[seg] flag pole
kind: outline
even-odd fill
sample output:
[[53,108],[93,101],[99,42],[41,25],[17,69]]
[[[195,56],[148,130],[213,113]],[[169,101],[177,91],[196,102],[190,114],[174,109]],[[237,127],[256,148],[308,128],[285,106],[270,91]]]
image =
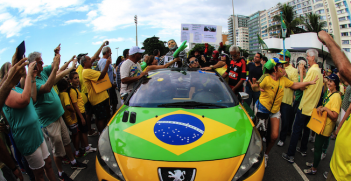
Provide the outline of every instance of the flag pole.
[[283,19],[282,12],[280,13],[281,17],[281,26],[282,30],[283,44],[283,53],[284,61],[286,60],[285,58],[286,48],[285,50],[285,45],[286,31],[287,31],[286,28],[287,30],[285,23]]

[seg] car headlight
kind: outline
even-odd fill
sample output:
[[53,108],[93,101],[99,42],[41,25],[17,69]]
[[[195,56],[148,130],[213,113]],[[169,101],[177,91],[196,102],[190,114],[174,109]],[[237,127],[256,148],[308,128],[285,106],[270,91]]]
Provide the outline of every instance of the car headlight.
[[251,139],[249,144],[248,149],[244,158],[232,181],[244,180],[250,176],[258,169],[261,164],[264,157],[263,154],[264,154],[263,150],[262,141],[259,133],[257,129],[254,127],[252,133]]
[[101,135],[100,136],[98,143],[98,152],[97,157],[100,164],[104,169],[107,172],[111,175],[120,180],[125,181],[125,180],[118,165],[115,157],[112,150],[109,136],[109,132],[108,125],[103,131]]

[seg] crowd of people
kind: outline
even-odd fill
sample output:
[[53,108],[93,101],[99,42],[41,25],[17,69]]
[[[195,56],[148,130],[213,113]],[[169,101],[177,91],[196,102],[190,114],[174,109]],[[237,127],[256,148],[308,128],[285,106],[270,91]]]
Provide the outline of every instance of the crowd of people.
[[[55,180],[57,174],[60,180],[71,180],[62,168],[62,164],[70,164],[72,169],[86,169],[87,165],[76,160],[98,150],[88,142],[88,137],[100,135],[117,109],[121,95],[131,93],[135,84],[150,71],[165,68],[200,68],[207,71],[215,70],[224,78],[235,95],[239,96],[239,92],[245,91],[249,96],[244,102],[253,108],[257,115],[265,115],[269,128],[263,138],[266,142],[265,161],[267,167],[269,152],[275,144],[282,147],[286,141],[287,135],[291,135],[287,152],[282,154],[283,158],[293,164],[296,151],[303,156],[307,155],[307,144],[309,140],[314,142],[314,160],[307,160],[304,172],[312,175],[316,174],[319,163],[324,158],[331,138],[337,138],[330,166],[331,172],[324,174],[328,180],[351,180],[351,172],[348,165],[351,160],[351,154],[347,150],[351,147],[349,143],[351,127],[348,120],[351,112],[351,86],[350,63],[340,48],[326,32],[322,31],[319,35],[320,40],[327,46],[337,68],[334,72],[322,70],[317,63],[318,51],[314,49],[307,50],[306,57],[302,57],[297,60],[297,68],[291,64],[291,53],[287,50],[282,50],[277,56],[269,60],[260,53],[255,54],[252,62],[248,62],[240,54],[239,46],[231,46],[227,53],[223,48],[222,43],[219,49],[212,52],[212,56],[205,55],[208,50],[196,50],[188,56],[185,51],[181,51],[176,59],[173,55],[178,47],[174,39],[168,41],[169,52],[163,57],[158,49],[154,50],[152,55],[144,55],[145,51],[136,46],[130,48],[123,51],[123,56],[118,57],[115,64],[112,64],[112,50],[105,41],[91,58],[86,52],[74,56],[60,67],[61,57],[60,53],[61,45],[54,49],[55,56],[51,65],[44,65],[40,52],[33,52],[26,58],[20,60],[15,52],[12,61],[4,64],[0,71],[0,105],[2,109],[2,118],[0,124],[0,165],[1,171],[0,178],[4,177],[8,180],[23,179],[21,172],[27,173],[31,180],[44,180],[44,174],[50,180]],[[327,114],[325,130],[319,134],[311,132],[307,125],[315,108],[319,114]],[[97,89],[95,83],[104,79],[111,82],[111,86],[103,90]],[[49,140],[54,160],[51,160],[49,148],[45,140],[46,136]],[[54,173],[52,166],[53,162],[59,173]],[[91,126],[95,122],[97,131]],[[298,139],[301,139],[301,144],[298,148]]]

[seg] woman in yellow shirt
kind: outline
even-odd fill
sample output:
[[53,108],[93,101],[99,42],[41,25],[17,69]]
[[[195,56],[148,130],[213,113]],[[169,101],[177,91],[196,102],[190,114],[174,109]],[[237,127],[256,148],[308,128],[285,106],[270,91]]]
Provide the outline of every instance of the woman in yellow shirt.
[[259,112],[269,115],[271,127],[271,132],[270,139],[267,139],[267,146],[265,154],[265,162],[267,166],[268,156],[271,149],[274,145],[277,138],[279,134],[280,114],[280,108],[285,88],[290,88],[294,90],[298,89],[314,84],[318,80],[318,76],[314,81],[306,82],[297,82],[295,83],[287,78],[285,70],[283,64],[288,62],[277,59],[279,58],[274,58],[269,60],[265,63],[262,76],[257,83],[255,78],[252,79],[252,83],[249,79],[251,86],[254,91],[261,91],[259,99],[256,103],[255,108],[254,107],[256,113]]
[[342,100],[340,95],[338,92],[340,88],[339,83],[340,82],[338,76],[334,74],[332,74],[327,77],[328,81],[327,86],[329,90],[329,94],[323,98],[323,106],[318,107],[317,110],[318,113],[321,114],[325,111],[327,112],[327,118],[325,127],[323,133],[319,135],[317,134],[315,139],[314,148],[314,159],[313,163],[307,162],[306,165],[311,168],[307,169],[303,169],[306,174],[315,175],[317,171],[317,168],[321,159],[323,144],[327,143],[329,138],[331,135],[335,127],[336,122],[340,111]]

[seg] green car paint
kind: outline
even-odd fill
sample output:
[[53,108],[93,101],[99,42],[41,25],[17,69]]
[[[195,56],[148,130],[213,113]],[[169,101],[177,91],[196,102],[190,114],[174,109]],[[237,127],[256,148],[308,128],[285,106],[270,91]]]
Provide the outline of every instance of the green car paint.
[[[115,117],[114,117],[109,126],[109,132],[110,140],[113,152],[130,157],[142,159],[164,161],[202,161],[224,159],[241,155],[246,153],[251,137],[253,126],[240,105],[234,107],[215,109],[193,109],[171,108],[148,108],[123,106]],[[139,137],[126,132],[123,130],[154,117],[173,112],[178,110],[181,110],[209,118],[218,122],[222,123],[235,129],[236,131],[230,133],[219,137],[205,143],[189,150],[179,155],[177,155],[157,145],[143,139]],[[136,123],[122,122],[123,115],[124,111],[135,112],[136,114]]]

